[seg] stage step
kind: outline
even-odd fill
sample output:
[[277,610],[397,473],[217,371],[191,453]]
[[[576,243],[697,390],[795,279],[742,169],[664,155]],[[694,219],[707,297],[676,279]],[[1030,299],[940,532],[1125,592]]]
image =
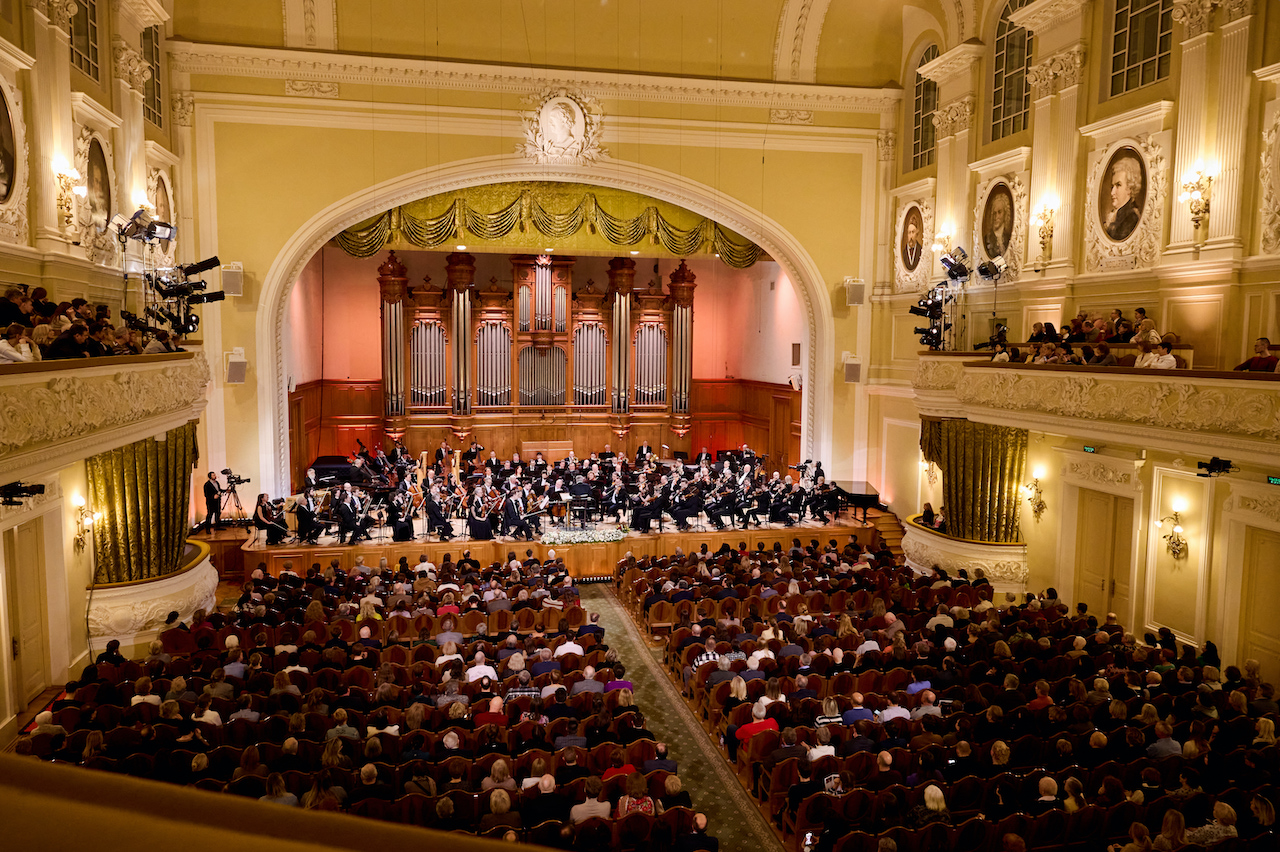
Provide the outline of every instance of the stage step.
[[903,526],[897,517],[890,512],[876,511],[873,517],[873,521],[881,537],[895,556],[903,554],[901,543],[905,533]]

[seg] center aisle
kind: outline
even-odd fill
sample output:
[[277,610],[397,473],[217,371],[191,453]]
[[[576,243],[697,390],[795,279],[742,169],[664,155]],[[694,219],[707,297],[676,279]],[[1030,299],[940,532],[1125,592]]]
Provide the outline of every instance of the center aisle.
[[779,840],[750,799],[723,756],[715,748],[662,667],[661,649],[653,649],[621,607],[609,583],[597,583],[580,586],[584,607],[598,613],[610,647],[617,648],[621,659],[627,666],[627,677],[633,682],[636,702],[645,714],[647,726],[659,740],[668,744],[684,788],[691,794],[695,810],[706,814],[709,822],[708,833],[718,838],[721,850],[782,850]]

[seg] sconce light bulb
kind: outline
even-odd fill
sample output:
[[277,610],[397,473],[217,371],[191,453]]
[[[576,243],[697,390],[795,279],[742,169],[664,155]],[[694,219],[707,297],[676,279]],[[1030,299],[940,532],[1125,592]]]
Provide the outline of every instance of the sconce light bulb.
[[1179,513],[1186,512],[1187,506],[1185,499],[1179,497],[1174,499],[1172,502],[1172,508],[1174,512]]
[[72,503],[78,508],[84,507],[86,504],[86,500],[83,495],[76,493],[72,499]]
[[96,523],[100,521],[102,517],[102,512],[95,512],[93,515],[93,522]]
[[1190,194],[1184,190],[1179,196],[1179,203],[1187,203],[1190,198]]
[[1180,535],[1183,531],[1182,525],[1174,525],[1173,532]]
[[1163,524],[1163,520],[1157,520],[1155,521],[1154,522],[1154,526],[1158,529],[1162,528]]
[[1033,469],[1033,479],[1037,480],[1044,477],[1046,474],[1045,470],[1042,466],[1038,466]]
[[1198,190],[1196,190],[1191,193],[1191,198],[1194,200],[1201,200],[1203,194]]
[[72,193],[78,197],[83,198],[87,196],[87,186],[79,185],[72,188]]

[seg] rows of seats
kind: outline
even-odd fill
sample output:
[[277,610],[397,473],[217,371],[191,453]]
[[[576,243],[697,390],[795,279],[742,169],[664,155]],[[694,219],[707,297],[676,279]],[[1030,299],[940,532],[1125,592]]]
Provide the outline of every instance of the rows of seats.
[[[782,814],[778,827],[793,848],[871,850],[883,836],[895,840],[899,849],[999,849],[1006,834],[1016,834],[1032,849],[1097,849],[1124,836],[1136,820],[1158,832],[1185,765],[1197,771],[1205,792],[1178,804],[1190,828],[1209,821],[1214,801],[1229,802],[1247,817],[1254,794],[1275,802],[1280,763],[1274,745],[1253,743],[1257,720],[1277,720],[1269,686],[1237,678],[1220,689],[1220,670],[1161,637],[1138,642],[1113,620],[1102,624],[1080,611],[1070,619],[1056,602],[1007,601],[995,607],[991,587],[933,573],[922,576],[882,558],[861,559],[855,545],[840,552],[723,553],[704,563],[676,556],[619,564],[618,590],[635,620],[667,638],[665,658],[672,678],[687,691],[712,736],[724,737],[751,721],[753,704],[775,686],[782,698],[765,707],[765,719],[795,731],[800,752],[818,744],[818,717],[849,711],[858,692],[868,716],[896,704],[911,712],[927,692],[946,715],[825,726],[836,755],[811,762],[786,750],[778,729],[756,732],[737,752],[736,770],[767,814]],[[1159,770],[1160,792],[1141,806],[1129,801],[1029,817],[1020,810],[1036,800],[1040,777],[1080,781],[1089,802],[1108,778],[1133,791],[1147,768]],[[761,676],[744,683],[745,700],[732,699],[729,680],[706,686],[719,661],[692,668],[710,638],[717,654],[757,655]],[[931,783],[943,789],[951,822],[912,830],[909,816]],[[1177,740],[1204,743],[1199,753],[1151,760],[1145,751],[1157,738],[1152,710]],[[842,795],[813,791],[798,799],[801,760],[813,779],[840,778]],[[877,763],[882,752],[903,776],[921,779],[910,788],[883,783]],[[1276,843],[1268,828],[1243,824],[1249,842]],[[796,636],[790,627],[797,616],[808,617],[818,636]],[[961,624],[929,630],[940,605]],[[787,700],[802,673],[814,697]],[[1106,684],[1098,700],[1089,689],[1099,675]],[[1028,708],[1040,686],[1048,705]],[[740,676],[747,662],[738,658],[729,669]],[[781,635],[765,641],[760,631],[767,626]],[[1265,701],[1256,709],[1240,709],[1254,699]],[[874,650],[856,654],[871,636]],[[1009,758],[998,764],[992,754],[1007,751]],[[1149,671],[1163,675],[1148,685]],[[1246,689],[1240,704],[1231,694]]]

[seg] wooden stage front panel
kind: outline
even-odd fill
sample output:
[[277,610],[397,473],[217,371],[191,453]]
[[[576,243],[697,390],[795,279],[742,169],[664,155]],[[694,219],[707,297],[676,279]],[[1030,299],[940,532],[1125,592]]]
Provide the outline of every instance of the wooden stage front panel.
[[770,550],[776,541],[788,550],[794,537],[806,545],[814,538],[823,544],[834,538],[842,547],[852,535],[864,548],[870,546],[878,532],[875,527],[842,521],[826,525],[806,524],[801,526],[718,531],[632,534],[617,542],[549,545],[512,539],[477,541],[458,538],[446,543],[416,541],[412,542],[368,541],[355,546],[331,544],[266,546],[263,539],[249,539],[242,547],[246,576],[261,564],[269,574],[278,575],[286,561],[293,561],[293,570],[302,576],[314,562],[326,567],[335,557],[343,569],[351,569],[357,556],[362,556],[366,565],[374,568],[384,556],[392,566],[404,555],[413,566],[422,554],[438,565],[446,553],[456,561],[464,550],[470,550],[473,557],[483,565],[507,559],[507,553],[514,552],[522,561],[526,550],[531,550],[538,559],[545,560],[550,549],[563,558],[571,576],[577,579],[612,578],[617,563],[629,552],[636,557],[670,555],[679,547],[686,553],[698,551],[704,542],[713,553],[725,543],[735,548],[744,540],[753,551],[760,542]]

